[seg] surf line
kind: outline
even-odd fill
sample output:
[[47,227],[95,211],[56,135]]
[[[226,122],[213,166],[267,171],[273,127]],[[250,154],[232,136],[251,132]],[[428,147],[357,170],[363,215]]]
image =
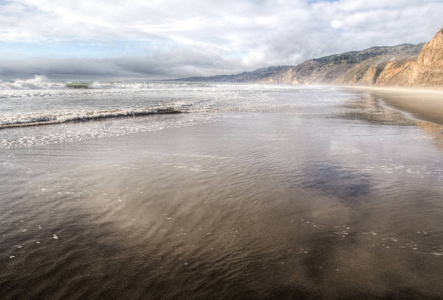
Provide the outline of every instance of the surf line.
[[108,119],[123,118],[145,116],[151,115],[166,114],[176,114],[187,113],[184,111],[180,110],[170,107],[165,108],[161,108],[147,111],[139,111],[123,112],[125,111],[101,113],[62,119],[52,118],[48,117],[47,120],[38,120],[26,122],[27,121],[5,124],[1,124],[0,129],[35,126],[50,125],[69,123],[85,122],[94,121],[99,121]]

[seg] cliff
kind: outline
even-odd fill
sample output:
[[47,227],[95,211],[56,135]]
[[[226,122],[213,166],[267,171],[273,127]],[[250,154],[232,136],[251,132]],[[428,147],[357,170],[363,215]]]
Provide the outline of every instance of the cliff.
[[292,70],[297,82],[305,84],[347,84],[370,85],[374,84],[381,73],[388,63],[397,60],[412,60],[416,58],[422,48],[422,44],[417,45],[406,44],[392,47],[375,47],[360,51],[351,52],[310,60],[296,66]]
[[410,77],[410,85],[419,86],[436,86],[443,85],[443,29],[441,29],[434,37],[431,41],[425,44],[421,52],[412,69]]
[[323,84],[356,85],[401,86],[443,86],[443,28],[434,37],[429,43],[416,45],[406,44],[389,47],[375,47],[360,51],[355,51],[308,60],[296,66],[271,67],[234,75],[224,75],[208,77],[200,77],[186,78],[181,80],[196,81],[241,82],[254,82],[272,84]]

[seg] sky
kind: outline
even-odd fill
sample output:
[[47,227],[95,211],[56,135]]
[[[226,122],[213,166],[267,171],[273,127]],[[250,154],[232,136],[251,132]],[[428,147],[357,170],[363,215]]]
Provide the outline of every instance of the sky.
[[37,74],[53,78],[125,78],[166,79],[223,74],[233,74],[265,67],[283,65],[295,65],[309,59],[348,51],[361,50],[374,46],[388,46],[406,43],[417,43],[429,41],[443,26],[443,0],[221,0],[34,0],[0,0],[0,78],[30,78]]

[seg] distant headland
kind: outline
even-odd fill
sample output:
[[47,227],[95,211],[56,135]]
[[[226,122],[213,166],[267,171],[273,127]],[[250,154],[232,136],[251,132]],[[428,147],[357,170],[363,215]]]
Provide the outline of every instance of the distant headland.
[[278,84],[326,84],[372,86],[411,86],[424,87],[443,86],[443,27],[428,43],[415,45],[408,44],[386,47],[375,47],[360,51],[349,52],[308,60],[295,66],[274,66],[234,75],[221,75],[206,77],[192,77],[177,79],[187,81],[222,82],[253,83]]

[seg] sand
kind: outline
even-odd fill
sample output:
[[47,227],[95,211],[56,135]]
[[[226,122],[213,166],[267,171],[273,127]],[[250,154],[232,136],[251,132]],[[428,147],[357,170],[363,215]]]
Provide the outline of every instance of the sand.
[[[442,147],[400,113],[382,108],[368,92],[347,93],[335,88],[312,88],[272,90],[265,102],[276,105],[260,111],[242,111],[223,112],[206,123],[179,127],[166,124],[189,124],[191,120],[198,120],[199,114],[160,115],[123,119],[115,118],[98,122],[70,123],[1,130],[3,137],[24,146],[0,151],[0,188],[2,195],[0,209],[0,299],[58,298],[72,299],[438,299],[442,297],[443,252]],[[76,133],[97,133],[100,128],[111,130],[139,128],[142,123],[147,129],[156,124],[165,129],[112,135],[102,137],[71,141]],[[252,101],[262,93],[252,89],[234,101]],[[42,137],[42,143],[29,146],[23,137]],[[43,143],[63,134],[62,142]]]
[[408,117],[438,124],[443,126],[443,88],[419,88],[371,87],[345,87],[351,89],[355,89],[365,91],[369,93],[373,96],[380,99],[386,105],[390,107],[401,111],[407,114]]

